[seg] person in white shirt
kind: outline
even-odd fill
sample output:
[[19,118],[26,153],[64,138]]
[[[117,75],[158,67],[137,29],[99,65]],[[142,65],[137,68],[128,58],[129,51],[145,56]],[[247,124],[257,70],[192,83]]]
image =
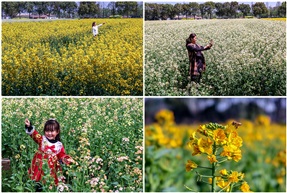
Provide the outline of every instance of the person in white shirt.
[[96,22],[93,22],[92,24],[92,28],[93,36],[96,37],[97,36],[99,32],[98,33],[98,28],[104,24],[106,23],[104,23],[97,25],[96,26]]

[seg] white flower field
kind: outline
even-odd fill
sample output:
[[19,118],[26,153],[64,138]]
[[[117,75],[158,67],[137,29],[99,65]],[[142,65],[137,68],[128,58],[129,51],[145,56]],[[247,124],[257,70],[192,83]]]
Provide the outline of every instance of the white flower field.
[[[279,96],[286,95],[286,23],[281,21],[272,21],[257,19],[237,19],[219,20],[216,19],[212,20],[194,20],[172,21],[145,21],[145,96],[189,96],[187,95],[206,96],[266,96],[270,95],[275,96]],[[197,34],[197,43],[203,46],[207,45],[210,39],[213,39],[214,43],[213,47],[209,50],[203,52],[205,57],[207,68],[202,77],[201,84],[196,84],[189,81],[188,73],[189,65],[187,51],[185,47],[185,41],[191,32]]]

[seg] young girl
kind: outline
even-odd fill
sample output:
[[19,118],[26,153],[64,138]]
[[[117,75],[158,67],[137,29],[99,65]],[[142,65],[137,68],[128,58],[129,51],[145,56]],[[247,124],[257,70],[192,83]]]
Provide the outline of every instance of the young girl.
[[31,179],[37,182],[41,181],[42,177],[44,174],[43,167],[42,169],[44,159],[47,160],[48,165],[50,169],[50,174],[54,179],[55,185],[57,186],[59,181],[57,177],[57,171],[61,170],[60,163],[61,162],[65,164],[69,164],[74,161],[70,156],[65,153],[64,147],[60,140],[60,126],[58,122],[54,119],[50,119],[45,123],[44,130],[44,135],[42,136],[35,130],[34,126],[32,126],[30,121],[26,118],[25,123],[26,133],[30,135],[35,142],[39,145],[38,151],[35,154],[28,172]]
[[103,25],[106,23],[104,23],[97,25],[96,26],[96,22],[93,22],[92,25],[92,29],[93,35],[95,38],[98,34],[98,28]]

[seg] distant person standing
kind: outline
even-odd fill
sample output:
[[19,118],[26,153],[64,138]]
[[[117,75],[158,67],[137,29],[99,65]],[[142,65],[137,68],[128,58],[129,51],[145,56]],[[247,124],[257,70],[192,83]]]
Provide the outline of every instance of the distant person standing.
[[92,24],[92,28],[93,36],[95,37],[99,34],[98,29],[99,27],[105,24],[106,23],[104,23],[97,25],[96,26],[96,22],[93,22]]
[[212,47],[213,43],[213,39],[212,41],[211,39],[209,44],[205,46],[201,46],[196,43],[196,34],[192,33],[191,33],[188,39],[186,39],[186,49],[188,50],[189,62],[190,64],[189,73],[191,77],[191,81],[198,83],[200,83],[200,80],[203,72],[205,71],[206,67],[205,59],[203,54],[202,51],[208,50]]

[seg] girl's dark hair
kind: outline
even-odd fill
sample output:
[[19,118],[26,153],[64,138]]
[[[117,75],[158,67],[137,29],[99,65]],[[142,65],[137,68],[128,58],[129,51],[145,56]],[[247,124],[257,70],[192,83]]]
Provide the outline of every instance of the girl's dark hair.
[[58,133],[58,134],[55,139],[58,141],[60,141],[60,125],[57,121],[53,119],[49,119],[45,124],[44,128],[44,132],[47,131],[57,131]]
[[92,27],[95,26],[96,22],[93,22],[92,25]]
[[192,39],[197,35],[194,33],[192,33],[188,36],[190,37],[186,39],[186,47],[190,42],[191,44]]

